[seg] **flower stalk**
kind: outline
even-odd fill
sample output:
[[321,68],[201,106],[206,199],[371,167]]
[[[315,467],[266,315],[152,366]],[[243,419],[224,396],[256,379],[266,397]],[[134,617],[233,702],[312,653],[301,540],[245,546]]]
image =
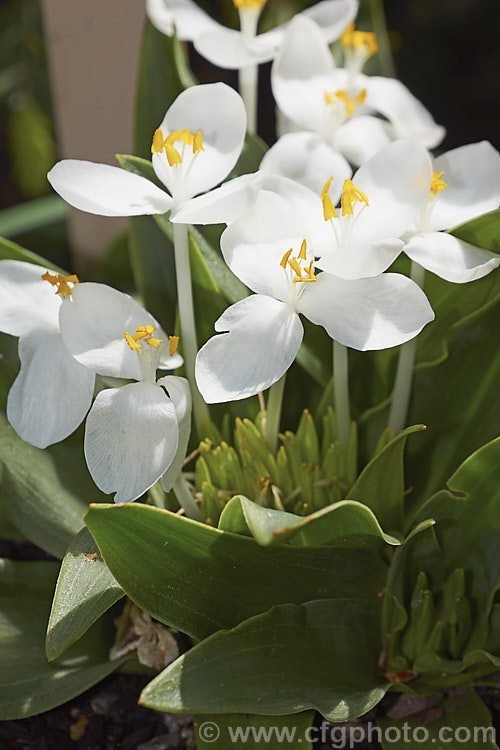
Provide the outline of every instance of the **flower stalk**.
[[350,426],[350,413],[349,390],[348,367],[348,351],[347,347],[334,340],[333,345],[333,376],[334,398],[334,406],[337,423],[338,437],[347,457],[349,448]]
[[[401,346],[399,356],[392,396],[392,401],[389,415],[388,424],[395,432],[401,431],[404,427],[406,422],[410,398],[413,376],[414,365],[417,346],[418,336],[412,339]],[[423,289],[425,274],[425,269],[417,263],[412,260],[411,269],[411,279]]]
[[266,424],[266,440],[271,451],[275,453],[277,448],[278,436],[281,418],[284,390],[285,386],[286,374],[270,387],[267,405]]
[[198,432],[203,421],[209,419],[209,410],[197,387],[194,372],[196,354],[198,350],[194,312],[194,308],[189,257],[188,234],[188,224],[173,224],[174,250],[177,290],[181,333],[186,374],[191,390],[193,405],[193,414]]

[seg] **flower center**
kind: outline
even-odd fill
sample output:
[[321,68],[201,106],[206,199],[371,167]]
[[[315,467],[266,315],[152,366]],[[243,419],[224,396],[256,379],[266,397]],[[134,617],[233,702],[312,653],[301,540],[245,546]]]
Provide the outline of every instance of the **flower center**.
[[342,216],[353,216],[353,204],[357,202],[363,203],[367,206],[369,206],[369,202],[366,194],[359,189],[355,187],[353,183],[350,179],[345,179],[341,199]]
[[149,325],[137,327],[135,335],[131,335],[126,331],[124,332],[124,336],[131,350],[136,351],[142,349],[142,345],[140,341],[157,349],[163,340],[152,337],[156,327]]
[[331,107],[334,106],[339,107],[339,104],[345,111],[345,115],[348,117],[354,114],[357,105],[363,104],[366,98],[367,90],[363,89],[353,98],[348,95],[345,90],[340,90],[331,93],[326,91],[324,93],[324,97],[326,105]]
[[[293,284],[302,283],[314,283],[317,279],[312,269],[314,258],[307,263],[307,242],[305,238],[302,242],[300,250],[296,256],[293,256],[293,247],[285,252],[280,262],[281,266]],[[290,274],[290,268],[292,273]]]
[[363,32],[355,29],[355,25],[353,21],[345,30],[340,39],[341,45],[343,46],[345,59],[345,66],[349,74],[349,87],[353,83],[356,76],[360,74],[366,61],[378,51],[376,36],[373,32]]
[[42,280],[48,281],[53,286],[57,286],[56,294],[61,295],[61,297],[65,299],[71,296],[72,292],[72,288],[68,284],[76,284],[80,282],[76,275],[72,275],[52,274],[48,271],[41,276]]
[[234,5],[238,10],[243,8],[250,9],[255,9],[260,10],[265,4],[268,0],[233,0]]
[[446,182],[442,178],[444,174],[444,170],[437,174],[434,170],[433,173],[430,187],[430,191],[434,196],[439,192],[444,190],[448,187]]
[[[193,136],[189,129],[172,131],[165,139],[160,128],[155,131],[151,148],[151,154],[165,152],[169,165],[174,167],[182,163],[186,146],[192,147],[193,155],[196,156],[200,151],[204,150],[202,135],[201,131],[196,131]],[[181,150],[175,147],[177,143],[182,144]]]

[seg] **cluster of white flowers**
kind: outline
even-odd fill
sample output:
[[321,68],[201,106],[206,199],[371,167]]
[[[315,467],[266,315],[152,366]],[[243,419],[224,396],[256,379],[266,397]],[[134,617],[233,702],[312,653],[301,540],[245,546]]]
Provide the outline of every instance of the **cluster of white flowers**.
[[[175,369],[183,363],[176,351],[177,337],[167,335],[156,320],[133,299],[102,284],[83,283],[35,265],[11,261],[0,262],[0,330],[18,337],[21,369],[8,397],[8,419],[22,438],[41,448],[69,436],[86,417],[85,456],[96,485],[119,501],[135,500],[158,480],[169,490],[180,473],[189,437],[192,393],[195,414],[199,392],[207,404],[254,396],[279,381],[295,359],[304,335],[300,314],[324,328],[337,345],[364,351],[398,346],[414,338],[435,316],[422,288],[408,277],[386,271],[403,251],[414,265],[459,284],[483,277],[499,265],[500,256],[461,241],[444,230],[498,207],[500,200],[500,154],[487,142],[468,145],[433,158],[428,150],[440,144],[445,131],[398,80],[362,74],[363,64],[378,49],[374,34],[355,29],[356,0],[324,0],[282,27],[257,36],[258,16],[266,0],[233,0],[240,13],[241,32],[226,29],[188,0],[146,0],[149,17],[160,30],[194,42],[195,48],[218,66],[240,68],[242,97],[223,83],[194,86],[179,95],[152,136],[152,166],[168,193],[143,177],[114,167],[69,159],[56,164],[47,177],[54,188],[72,207],[109,217],[169,213],[174,232],[182,346],[188,380],[173,376],[156,378],[156,369]],[[187,224],[226,223],[220,251],[230,269],[254,293],[229,307],[215,324],[216,334],[198,351],[185,300],[191,295],[180,275],[187,262]],[[255,118],[255,76],[247,75],[258,63],[273,59],[272,88],[282,116],[282,135],[265,156],[259,172],[223,183],[242,151],[248,120]],[[136,381],[102,388],[94,399],[95,376]],[[345,55],[345,68],[336,67],[328,44],[339,39]]]

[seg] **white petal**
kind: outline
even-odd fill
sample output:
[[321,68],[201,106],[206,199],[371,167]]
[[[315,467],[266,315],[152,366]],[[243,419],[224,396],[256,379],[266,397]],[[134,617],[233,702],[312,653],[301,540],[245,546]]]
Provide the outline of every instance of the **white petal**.
[[396,79],[377,76],[364,77],[366,82],[367,94],[365,104],[386,117],[391,123],[394,128],[396,138],[414,138],[418,140],[429,149],[435,148],[443,139],[446,132],[444,127],[437,125],[431,114],[424,106],[407,88],[403,83]]
[[104,390],[99,393],[87,418],[85,434],[85,455],[89,470],[97,486],[105,493],[115,492],[115,502],[126,502],[134,500],[141,495],[159,479],[174,459],[177,449],[179,432],[175,408],[173,403],[160,386],[150,383],[134,383],[122,387]]
[[353,165],[360,165],[364,163],[382,149],[391,143],[391,139],[387,123],[380,119],[369,115],[361,115],[352,117],[339,127],[335,137],[336,146],[347,158]]
[[55,191],[73,207],[94,214],[106,216],[127,216],[162,214],[170,209],[172,201],[169,195],[145,178],[117,167],[80,160],[67,159],[57,163],[47,174],[47,178]]
[[335,66],[328,46],[315,22],[302,15],[297,15],[290,24],[285,35],[281,50],[272,67],[271,77],[273,93],[279,107],[286,116],[306,130],[320,132],[323,125],[325,110],[324,92],[332,90],[331,79]]
[[[99,374],[112,377],[142,380],[142,372],[138,352],[131,350],[124,336],[125,331],[133,336],[139,326],[151,325],[155,328],[154,337],[162,340],[162,345],[168,349],[168,338],[154,317],[129,296],[106,285],[88,282],[77,285],[74,290],[71,299],[61,306],[60,319],[61,334],[68,349],[79,362]],[[168,358],[162,360],[162,367],[168,367]],[[174,362],[173,367],[179,366]]]
[[220,188],[215,189],[206,194],[191,199],[183,203],[179,208],[172,211],[170,219],[173,223],[196,224],[205,224],[229,223],[239,218],[250,210],[255,204],[262,182],[262,176],[256,173],[241,176],[223,184]]
[[354,20],[358,11],[359,3],[355,0],[324,0],[301,12],[298,16],[305,16],[313,20],[320,28],[326,42],[330,44],[340,38],[341,35],[350,22]]
[[81,423],[90,407],[94,389],[94,374],[78,363],[67,351],[57,330],[41,328],[22,336],[19,341],[19,356],[21,363],[21,369],[9,392],[7,404],[7,416],[11,424],[22,439],[39,448],[44,448],[69,436]]
[[256,65],[271,60],[276,53],[278,39],[273,35],[262,34],[255,37],[248,38],[241,31],[220,27],[218,30],[202,34],[195,39],[194,45],[198,53],[215,65],[225,69],[240,69],[249,65]]
[[317,283],[309,285],[301,298],[300,311],[314,323],[322,325],[331,337],[344,345],[361,351],[383,349],[398,345],[416,336],[427,323],[434,319],[434,314],[424,293],[413,281],[399,274],[382,274],[376,277],[350,281],[337,278],[323,272],[318,278]]
[[192,0],[146,0],[146,12],[153,25],[161,32],[169,36],[174,35],[174,29],[180,41],[192,41],[202,33],[218,29],[221,25],[205,12]]
[[0,265],[0,331],[15,336],[20,336],[42,326],[52,328],[58,332],[58,318],[61,299],[55,292],[55,288],[48,282],[41,279],[42,275],[48,271],[54,273],[45,267],[16,260],[1,260]]
[[355,246],[387,238],[399,238],[416,218],[423,204],[427,200],[432,172],[431,161],[427,151],[419,142],[407,139],[394,142],[379,152],[361,167],[353,177],[353,183],[366,194],[369,203],[353,221],[348,233],[347,245]]
[[175,407],[179,431],[178,445],[176,454],[172,462],[167,470],[160,479],[161,485],[165,491],[169,492],[181,472],[186,455],[190,435],[191,425],[191,415],[192,403],[191,394],[188,382],[185,378],[170,376],[161,378],[157,382],[158,385],[165,387]]
[[396,260],[403,248],[403,241],[394,239],[388,239],[353,247],[342,247],[323,256],[315,265],[319,268],[335,276],[345,279],[358,279],[377,276],[385,271]]
[[242,150],[246,132],[246,111],[243,101],[237,92],[223,83],[194,86],[183,91],[175,100],[168,110],[160,126],[164,137],[176,130],[189,129],[192,134],[198,131],[202,132],[203,150],[193,159],[191,147],[186,146],[183,162],[177,166],[169,167],[165,155],[153,154],[153,165],[158,176],[167,185],[177,204],[209,189],[222,182],[234,166]]
[[207,403],[216,403],[242,399],[256,394],[272,385],[283,375],[293,362],[303,337],[303,328],[298,316],[290,307],[274,299],[261,295],[253,295],[229,307],[215,323],[216,332],[228,331],[209,340],[198,353],[196,361],[196,378],[199,389]]
[[260,191],[255,208],[239,220],[231,224],[223,233],[221,239],[221,249],[225,260],[235,275],[254,291],[281,299],[288,298],[288,282],[280,262],[285,252],[291,247],[298,251],[304,238],[309,239],[316,226],[323,230],[322,212],[320,199],[306,187],[286,178],[269,175],[265,180],[263,189]]
[[260,168],[264,172],[283,176],[294,180],[308,187],[319,195],[325,183],[330,177],[334,176],[330,196],[335,205],[339,200],[344,180],[352,176],[352,170],[345,158],[317,134],[309,132],[293,132],[283,136],[267,151],[261,163]]
[[487,275],[500,265],[500,255],[474,246],[446,233],[440,232],[415,235],[404,248],[407,255],[413,260],[428,270],[446,280],[455,283],[463,283],[475,280]]
[[444,171],[443,178],[448,187],[437,194],[429,221],[431,230],[449,229],[499,207],[500,201],[500,154],[488,141],[466,145],[443,154],[435,159],[433,168],[436,173]]

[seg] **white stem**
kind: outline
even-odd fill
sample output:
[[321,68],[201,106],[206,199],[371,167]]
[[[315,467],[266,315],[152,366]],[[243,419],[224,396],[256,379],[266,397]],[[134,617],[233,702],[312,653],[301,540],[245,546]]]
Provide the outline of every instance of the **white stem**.
[[274,454],[277,448],[278,435],[281,417],[283,399],[286,374],[270,387],[267,405],[266,422],[266,439],[270,449]]
[[202,517],[199,508],[194,499],[191,493],[189,486],[181,472],[173,486],[173,490],[180,505],[184,510],[185,514],[187,517],[197,521],[202,521]]
[[258,83],[258,65],[249,65],[239,70],[239,92],[245,104],[247,115],[247,129],[249,133],[254,134],[257,132],[257,105]]
[[187,378],[190,385],[193,403],[193,413],[198,432],[202,421],[209,419],[209,411],[207,406],[198,390],[195,379],[195,360],[198,349],[195,322],[189,255],[188,236],[188,225],[173,223],[175,265],[180,322],[181,340]]
[[[401,346],[399,354],[398,363],[392,395],[392,401],[388,421],[388,426],[392,428],[395,432],[399,432],[405,427],[409,405],[413,378],[413,373],[418,337],[416,337]],[[425,274],[425,269],[418,264],[412,261],[411,268],[411,278],[423,289]]]
[[334,340],[333,345],[333,374],[334,396],[334,406],[337,424],[338,435],[340,442],[344,449],[346,456],[349,449],[350,425],[349,379],[348,374],[348,351],[347,347]]

